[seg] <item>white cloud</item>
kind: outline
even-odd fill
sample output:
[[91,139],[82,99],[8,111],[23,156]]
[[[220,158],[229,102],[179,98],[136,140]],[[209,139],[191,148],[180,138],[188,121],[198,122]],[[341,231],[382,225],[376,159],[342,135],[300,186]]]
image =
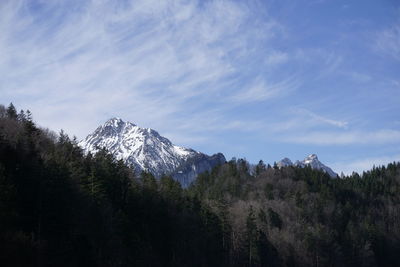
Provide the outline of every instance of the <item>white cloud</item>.
[[334,50],[324,49],[320,47],[315,48],[305,48],[301,47],[296,49],[294,53],[292,53],[295,60],[299,61],[302,68],[304,68],[304,71],[308,73],[310,78],[308,79],[318,80],[326,78],[331,76],[340,69],[345,60],[341,54]]
[[305,137],[311,132],[314,136],[316,131],[324,128],[333,129],[337,128],[338,129],[344,130],[348,129],[348,122],[343,120],[337,120],[323,116],[304,108],[291,108],[287,109],[282,109],[279,114],[274,113],[274,119],[265,124],[264,131],[270,133],[274,136],[274,140],[296,143],[313,143]]
[[295,109],[295,112],[299,114],[296,115],[305,115],[312,120],[312,123],[323,124],[325,124],[333,126],[338,128],[347,129],[348,125],[348,122],[344,121],[331,119],[317,114],[309,110],[302,108],[298,108],[300,109]]
[[285,63],[289,60],[289,57],[287,53],[282,52],[278,51],[275,51],[266,57],[266,64],[269,65],[277,65]]
[[292,143],[304,144],[321,145],[341,145],[364,144],[372,145],[389,144],[396,144],[400,143],[400,131],[394,130],[389,130],[381,130],[369,132],[368,131],[362,132],[362,131],[328,132],[320,132],[316,131],[304,133],[303,134],[299,133],[296,135],[292,135],[283,137],[284,141]]
[[[30,108],[39,122],[56,130],[63,128],[68,132],[83,137],[109,116],[117,115],[144,126],[168,131],[172,122],[185,120],[192,127],[209,118],[205,107],[215,100],[215,95],[233,95],[234,91],[226,90],[231,81],[240,76],[244,60],[249,63],[256,59],[250,47],[264,46],[278,28],[277,23],[267,17],[260,19],[253,15],[258,12],[244,3],[227,1],[112,1],[68,1],[42,2],[33,8],[30,0],[10,1],[0,4],[0,28],[2,33],[0,37],[0,71],[4,74],[0,78],[0,101],[5,103],[13,101],[21,108]],[[286,84],[274,84],[266,86],[260,81],[246,95],[247,100],[252,100],[252,94],[261,93],[261,100],[268,100],[270,92],[278,93],[278,87]],[[265,53],[265,57],[273,59],[271,64],[284,63],[284,54]],[[225,116],[219,116],[213,125],[224,124]],[[225,125],[234,125],[236,121],[231,121]],[[197,114],[190,118],[186,114]],[[242,61],[236,62],[237,57]]]
[[384,54],[388,55],[397,60],[400,60],[400,23],[397,23],[397,24],[379,33],[376,40],[376,46],[379,52],[384,53]]
[[372,77],[369,75],[363,73],[355,72],[351,72],[349,73],[345,73],[354,81],[360,83],[366,83],[371,81]]
[[248,87],[243,88],[230,97],[233,102],[243,104],[250,102],[257,102],[264,101],[271,98],[278,97],[286,96],[289,92],[294,90],[299,87],[299,82],[294,76],[279,82],[270,82],[265,79],[261,77],[257,77]]

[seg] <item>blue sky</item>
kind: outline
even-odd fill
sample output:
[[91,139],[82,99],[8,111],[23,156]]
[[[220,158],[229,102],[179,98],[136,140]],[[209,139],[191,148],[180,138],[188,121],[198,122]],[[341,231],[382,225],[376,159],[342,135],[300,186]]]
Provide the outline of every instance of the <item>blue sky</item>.
[[315,152],[322,161],[338,172],[362,171],[371,167],[400,159],[400,3],[395,0],[382,0],[342,1],[338,0],[190,1],[155,0],[121,1],[1,0],[0,6],[0,103],[7,105],[11,101],[19,108],[31,110],[37,123],[57,131],[63,129],[71,135],[83,138],[110,117],[117,116],[141,126],[155,129],[175,143],[207,153],[223,152],[227,158],[244,157],[253,163],[261,159],[270,163],[288,157],[295,161]]

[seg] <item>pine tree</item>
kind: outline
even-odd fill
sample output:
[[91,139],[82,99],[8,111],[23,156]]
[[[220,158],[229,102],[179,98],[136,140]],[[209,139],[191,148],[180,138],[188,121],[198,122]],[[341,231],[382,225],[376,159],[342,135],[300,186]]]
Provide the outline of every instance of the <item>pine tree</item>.
[[20,112],[17,117],[18,117],[18,121],[23,122],[26,120],[26,116],[24,110],[21,109]]
[[8,117],[8,118],[12,119],[17,120],[18,116],[17,111],[14,105],[13,106],[13,102],[12,104],[11,102],[6,111],[6,113]]
[[256,173],[257,177],[259,175],[266,170],[266,166],[262,160],[260,160],[258,164],[256,166]]

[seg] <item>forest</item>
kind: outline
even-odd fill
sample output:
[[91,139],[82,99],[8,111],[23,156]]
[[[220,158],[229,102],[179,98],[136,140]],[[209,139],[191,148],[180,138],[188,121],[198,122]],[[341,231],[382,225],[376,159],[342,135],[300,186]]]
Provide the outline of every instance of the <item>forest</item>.
[[104,150],[94,154],[84,154],[77,144],[76,138],[72,138],[62,131],[58,133],[37,126],[29,111],[19,111],[11,104],[7,107],[0,105],[0,266],[211,266],[398,266],[400,262],[400,162],[374,168],[361,174],[356,173],[342,178],[332,179],[326,173],[309,168],[269,166],[261,161],[253,167],[245,159],[233,159],[199,176],[189,188],[183,189],[178,182],[167,176],[157,179],[150,173],[135,174],[133,170]]

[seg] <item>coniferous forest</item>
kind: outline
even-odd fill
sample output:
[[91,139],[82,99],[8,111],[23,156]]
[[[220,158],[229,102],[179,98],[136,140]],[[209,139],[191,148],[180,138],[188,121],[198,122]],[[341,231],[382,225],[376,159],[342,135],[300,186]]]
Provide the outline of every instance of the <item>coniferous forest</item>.
[[260,162],[254,168],[244,159],[233,159],[199,176],[195,183],[185,190],[169,176],[157,179],[149,173],[137,174],[104,150],[94,155],[84,155],[76,140],[63,132],[56,134],[35,124],[29,111],[18,111],[11,103],[8,107],[0,106],[0,266],[251,266],[400,266],[400,164],[396,163],[374,168],[367,172],[333,180],[325,173],[308,168],[288,167],[280,169]]

